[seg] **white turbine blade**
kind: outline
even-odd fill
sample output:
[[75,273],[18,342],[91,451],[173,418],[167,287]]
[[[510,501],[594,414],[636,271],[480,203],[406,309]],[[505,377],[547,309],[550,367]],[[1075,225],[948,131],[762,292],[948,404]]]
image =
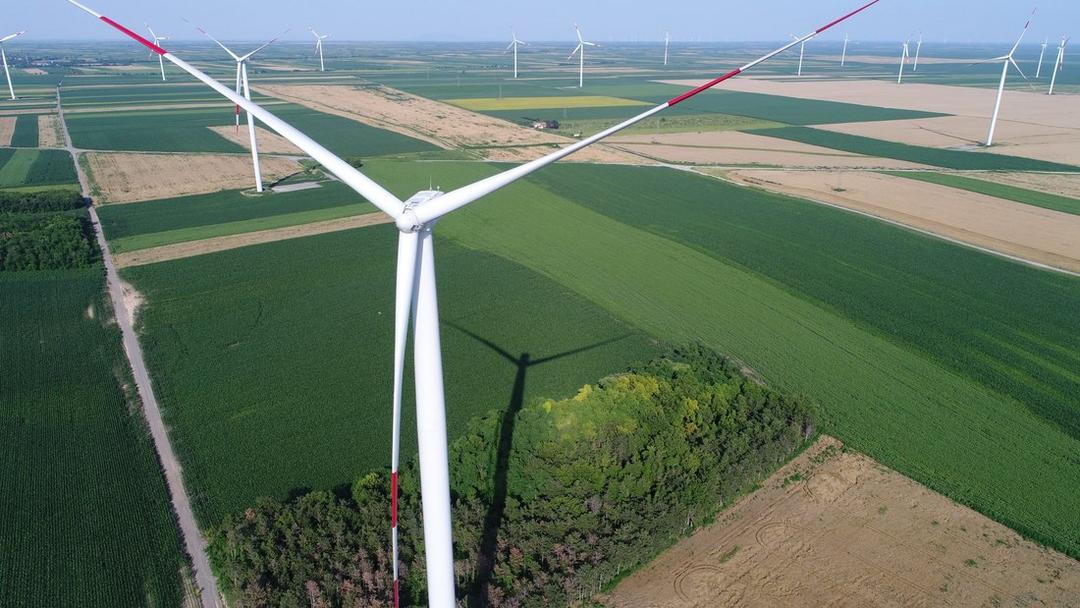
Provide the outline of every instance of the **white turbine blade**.
[[144,23],[145,26],[148,31],[151,35],[152,38],[157,39],[158,39],[158,37],[154,31],[148,23]]
[[156,45],[122,25],[74,0],[67,1],[135,40],[199,80],[248,112],[309,155],[333,175],[337,177],[386,214],[396,219],[402,216],[403,202],[381,186],[315,141],[262,107],[238,94],[185,61]]
[[973,67],[979,65],[990,63],[995,63],[1007,60],[1009,59],[1009,56],[1001,56],[976,62],[969,64],[968,67]]
[[578,52],[582,50],[583,46],[582,44],[579,44],[571,53],[568,57],[568,59],[572,59],[576,56]]
[[512,50],[515,45],[518,44],[516,40],[512,42],[506,47],[506,48],[504,52],[508,52],[508,51]]
[[579,43],[584,42],[583,39],[580,28],[580,26],[576,23],[575,22],[574,27]]
[[1031,15],[1027,21],[1020,36],[1010,51],[1008,55],[1009,57],[1013,57],[1012,56],[1020,45],[1029,28],[1030,25],[1033,18],[1036,13],[1037,9],[1032,11]]
[[810,33],[717,78],[608,129],[540,158],[455,190],[432,200],[414,210],[419,225],[424,225],[521,179],[536,171],[646,119],[664,110],[674,106],[741,74],[797,45],[809,40],[877,4],[880,0],[872,0],[859,8],[833,21]]
[[280,38],[288,34],[292,30],[285,30],[285,31],[256,49],[238,59],[240,61],[244,61],[249,59],[258,53],[277,42]]
[[1030,89],[1035,90],[1035,88],[1028,78],[1014,59],[1010,57],[1009,61],[1015,68],[1023,78],[1027,84]]
[[319,39],[321,38],[320,36],[313,28],[309,27],[309,31],[317,38],[315,39]]
[[195,24],[192,24],[198,31],[211,40],[228,53],[234,60],[239,61],[242,59],[225,45],[201,27]]
[[586,46],[597,47],[599,47],[599,45],[595,43],[583,41],[582,44]]
[[0,39],[0,43],[3,43],[18,37],[26,33],[24,31],[19,31],[19,32],[9,35]]
[[396,607],[399,582],[398,516],[398,480],[400,461],[401,413],[405,361],[409,323],[418,288],[418,273],[420,236],[418,232],[400,232],[399,241],[396,284],[394,362],[392,417],[391,494],[391,528],[393,571],[393,589]]

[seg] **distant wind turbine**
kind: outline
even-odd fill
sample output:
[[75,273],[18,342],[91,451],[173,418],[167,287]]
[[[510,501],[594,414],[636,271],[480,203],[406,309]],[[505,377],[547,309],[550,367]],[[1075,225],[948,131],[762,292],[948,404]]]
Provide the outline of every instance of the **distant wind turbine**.
[[314,36],[316,40],[315,51],[318,55],[320,59],[320,71],[325,72],[325,67],[323,49],[323,41],[331,36],[329,35],[331,34],[323,35],[318,34],[313,28],[309,28],[309,30]]
[[11,100],[15,100],[17,99],[14,92],[11,78],[3,44],[24,34],[26,31],[21,31],[16,33],[0,38],[0,56],[2,60],[9,90]]
[[921,51],[921,47],[923,43],[923,37],[921,31],[917,43],[912,72],[916,72],[918,68]]
[[905,66],[909,58],[910,36],[903,44],[901,58],[900,57],[899,73],[897,83],[902,84],[903,75]]
[[846,62],[846,58],[849,42],[849,37],[847,33],[845,33],[841,62],[841,68],[845,67]]
[[[235,60],[237,68],[236,73],[236,93],[250,100],[251,94],[249,83],[247,66],[248,62],[253,56],[277,41],[280,36],[273,39],[251,52],[242,56],[237,54],[202,28],[196,25],[196,29],[223,49]],[[250,143],[257,192],[263,192],[263,185],[258,150],[254,117],[248,111],[247,120],[249,129]],[[236,105],[236,124],[239,129],[241,107]]]
[[1010,64],[1013,65],[1023,78],[1028,79],[1014,59],[1014,54],[1021,43],[1029,28],[1031,21],[1035,14],[1034,10],[1026,23],[1020,36],[1008,54],[981,62],[980,63],[1002,62],[1002,71],[997,95],[994,108],[986,144],[987,147],[992,146],[995,132]]
[[580,63],[579,78],[579,88],[583,88],[584,78],[585,52],[585,47],[598,47],[599,45],[584,40],[579,26],[576,22],[574,26],[579,42],[578,46],[572,52],[567,59],[572,59],[574,56],[579,54]]
[[1057,74],[1063,69],[1065,48],[1070,38],[1067,36],[1063,36],[1059,48],[1052,75],[1050,87],[1048,95],[1053,95],[1054,88],[1056,83]]
[[[164,36],[158,36],[148,23],[144,24],[151,35],[153,39],[153,43],[158,46],[160,46],[160,42],[169,40],[169,38]],[[165,81],[166,77],[164,69],[164,62],[160,54],[158,57],[162,80]]]
[[1041,75],[1041,71],[1043,64],[1045,53],[1048,46],[1048,38],[1045,38],[1043,43],[1041,45],[1041,49],[1038,64],[1037,71],[1035,75],[1035,79],[1039,79]]
[[669,61],[670,32],[668,30],[665,34],[664,60],[664,66],[668,66]]
[[527,44],[517,38],[516,33],[512,28],[512,41],[507,48],[507,51],[513,50],[514,62],[514,78],[518,79],[518,46],[527,46]]
[[[803,72],[803,66],[805,50],[805,39],[800,44],[800,49],[799,60],[798,64],[797,77],[801,77]],[[799,40],[798,36],[792,35],[792,39]]]

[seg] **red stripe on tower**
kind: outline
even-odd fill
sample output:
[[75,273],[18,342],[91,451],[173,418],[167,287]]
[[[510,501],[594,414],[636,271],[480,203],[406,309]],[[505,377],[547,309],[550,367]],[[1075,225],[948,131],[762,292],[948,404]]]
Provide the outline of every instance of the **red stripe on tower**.
[[153,43],[136,33],[106,16],[101,16],[100,19],[104,22],[117,29],[132,38],[159,55],[166,55],[168,52],[162,48]]

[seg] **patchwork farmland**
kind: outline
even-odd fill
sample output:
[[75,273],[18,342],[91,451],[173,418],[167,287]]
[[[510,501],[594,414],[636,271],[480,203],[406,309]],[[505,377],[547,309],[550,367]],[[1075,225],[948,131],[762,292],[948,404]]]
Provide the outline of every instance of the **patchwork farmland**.
[[[840,73],[836,39],[808,48],[807,76],[796,78],[797,48],[731,87],[708,91],[439,221],[435,235],[460,603],[496,606],[505,601],[629,605],[646,596],[720,602],[710,586],[731,576],[759,578],[773,537],[738,518],[746,510],[797,507],[850,536],[849,555],[867,555],[888,526],[911,526],[943,562],[937,593],[883,569],[880,582],[961,606],[981,605],[953,578],[1001,571],[1013,577],[986,593],[986,603],[1047,603],[1080,595],[1080,465],[1080,254],[1080,166],[1061,150],[1080,143],[1080,127],[1055,104],[1074,102],[1080,81],[1063,71],[1055,98],[1007,104],[999,145],[985,149],[955,141],[986,121],[999,70],[965,66],[986,47],[932,45],[911,85],[892,98],[896,49],[865,41]],[[391,606],[387,519],[396,240],[394,220],[285,138],[259,124],[260,188],[255,188],[246,120],[232,103],[168,64],[164,83],[157,64],[127,45],[31,45],[26,61],[71,57],[25,75],[24,96],[0,103],[0,354],[12,382],[0,384],[3,465],[0,548],[1,606],[349,605],[346,599]],[[503,44],[326,42],[326,72],[287,41],[269,46],[251,65],[252,99],[403,200],[427,188],[448,192],[541,156],[675,97],[702,78],[763,55],[772,44],[680,44],[665,67],[652,44],[607,44],[589,55],[584,88],[560,44],[535,43],[517,80]],[[404,605],[426,603],[419,519],[416,417],[410,342],[403,403],[401,502]],[[116,320],[131,318],[196,524],[187,525],[138,396]],[[721,497],[702,511],[682,509],[674,528],[610,519],[631,496]],[[640,454],[630,448],[652,432],[726,455],[719,479],[740,479],[738,486],[683,487],[697,461],[659,441]],[[176,53],[231,87],[236,68],[215,45],[184,43]],[[91,218],[97,218],[122,282],[105,282]],[[576,468],[561,449],[590,436],[599,461]],[[747,453],[742,419],[775,434]],[[681,358],[688,351],[724,365],[726,380]],[[793,427],[772,409],[794,405],[814,415]],[[899,199],[914,191],[924,207],[965,212],[922,215]],[[828,543],[814,544],[848,572],[862,572]],[[215,577],[223,597],[201,594],[199,576]],[[889,555],[925,555],[908,544],[886,543]],[[529,506],[549,502],[566,507],[539,519]],[[82,177],[93,202],[92,215],[76,194]],[[1031,100],[1024,83],[1009,81],[1008,94]],[[776,597],[761,589],[746,605],[765,606]],[[113,311],[107,286],[123,290],[123,306]],[[702,382],[694,401],[679,382]],[[835,504],[820,498],[833,490],[850,492]],[[714,519],[716,525],[659,554]],[[815,569],[802,563],[784,585]],[[651,387],[658,368],[674,374]]]

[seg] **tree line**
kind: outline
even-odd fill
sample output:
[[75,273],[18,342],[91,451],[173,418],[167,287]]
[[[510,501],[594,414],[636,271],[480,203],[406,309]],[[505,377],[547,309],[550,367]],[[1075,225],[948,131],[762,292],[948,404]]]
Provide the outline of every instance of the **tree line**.
[[[463,605],[509,608],[581,601],[646,562],[697,527],[711,522],[722,509],[753,487],[800,449],[814,435],[812,406],[804,399],[778,393],[746,377],[734,362],[715,352],[697,345],[675,349],[648,364],[583,387],[573,398],[529,404],[513,417],[507,446],[506,421],[498,411],[471,421],[468,432],[450,445],[457,583]],[[348,497],[316,491],[290,501],[263,499],[244,512],[229,517],[210,533],[210,558],[228,596],[244,607],[379,607],[392,605],[392,565],[389,553],[389,485],[386,473],[373,473],[355,482]],[[417,606],[426,602],[418,466],[413,462],[404,469],[400,493],[404,604]]]
[[27,271],[81,268],[95,264],[99,259],[99,253],[93,239],[92,229],[87,212],[81,209],[86,205],[80,193],[69,190],[50,190],[37,192],[0,191],[0,271]]

